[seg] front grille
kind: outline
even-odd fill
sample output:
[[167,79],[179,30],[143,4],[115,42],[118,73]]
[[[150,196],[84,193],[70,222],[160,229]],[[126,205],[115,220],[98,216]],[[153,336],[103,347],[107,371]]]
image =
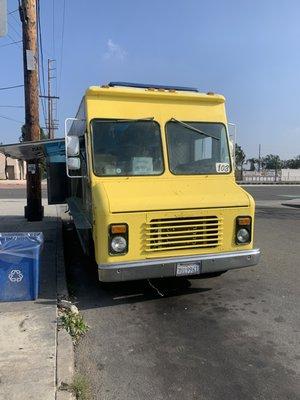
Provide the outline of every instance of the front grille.
[[187,217],[175,218],[153,219],[146,226],[146,243],[145,248],[146,252],[202,248],[213,248],[221,245],[223,234],[223,226],[222,219],[214,216]]

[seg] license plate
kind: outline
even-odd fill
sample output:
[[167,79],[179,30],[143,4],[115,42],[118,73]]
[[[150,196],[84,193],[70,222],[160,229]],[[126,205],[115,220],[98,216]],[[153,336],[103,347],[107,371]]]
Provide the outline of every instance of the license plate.
[[199,274],[200,272],[200,264],[198,263],[185,263],[183,264],[177,264],[176,271],[176,275],[179,276],[188,275],[192,275]]

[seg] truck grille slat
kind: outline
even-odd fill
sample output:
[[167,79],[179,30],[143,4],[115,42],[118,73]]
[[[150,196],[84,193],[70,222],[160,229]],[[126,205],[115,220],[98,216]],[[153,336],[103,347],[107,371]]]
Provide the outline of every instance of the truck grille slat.
[[198,245],[200,244],[192,245],[172,246],[171,248],[169,247],[160,247],[148,249],[148,250],[146,248],[146,251],[151,251],[151,252],[156,251],[163,251],[168,250],[168,251],[172,250],[185,249],[204,248],[214,248],[221,244],[221,243],[217,242],[219,243],[201,244],[202,245]]
[[[193,224],[192,226],[185,226],[180,228],[174,227],[176,228],[170,227],[162,227],[160,230],[160,235],[169,235],[170,233],[170,229],[172,229],[172,231],[175,235],[175,233],[181,234],[186,232],[191,233],[195,233],[199,232],[200,233],[205,231],[206,232],[215,232],[216,228],[215,227],[211,228],[205,228],[205,227],[200,229],[196,228],[195,229]],[[154,234],[155,232],[153,231],[157,231],[157,228],[150,228],[152,229],[147,229],[145,230],[150,232],[148,233]],[[221,224],[218,226],[220,226],[219,231],[222,231],[223,229]],[[193,228],[192,230],[188,228]]]
[[[205,234],[205,238],[200,238],[195,239],[195,235],[193,231],[191,234],[179,235],[177,235],[177,234],[173,236],[173,240],[176,239],[176,242],[182,240],[188,242],[190,238],[191,242],[192,241],[198,240],[196,241],[204,241],[208,240],[206,238],[210,238],[211,236],[213,240],[214,240],[216,236],[216,232],[212,233]],[[165,239],[170,239],[169,235],[168,237],[165,236],[162,238],[164,243]],[[147,238],[146,241],[149,242],[153,241],[153,239],[151,238]],[[223,236],[221,235],[219,235],[219,238]],[[168,243],[170,243],[169,240]],[[188,240],[185,240],[186,239]]]
[[146,224],[145,235],[146,233],[145,250],[146,252],[174,250],[183,249],[204,248],[208,248],[220,246],[222,244],[223,232],[222,226],[223,228],[222,218],[218,218],[217,216],[209,216],[205,217],[187,217],[175,218],[153,219],[148,223]]
[[202,224],[207,222],[211,222],[215,223],[216,217],[202,217],[204,218],[198,217],[185,218],[187,217],[183,218],[179,218],[173,219],[168,218],[161,220],[160,224],[161,226],[170,224],[173,225],[180,225],[188,223],[198,224],[196,223]]

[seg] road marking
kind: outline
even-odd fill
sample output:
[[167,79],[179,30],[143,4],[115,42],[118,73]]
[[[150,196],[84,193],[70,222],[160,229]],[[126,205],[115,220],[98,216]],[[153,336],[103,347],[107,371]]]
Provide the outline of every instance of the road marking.
[[287,195],[281,194],[283,195],[278,195],[276,196],[291,198],[293,199],[300,198],[300,195]]

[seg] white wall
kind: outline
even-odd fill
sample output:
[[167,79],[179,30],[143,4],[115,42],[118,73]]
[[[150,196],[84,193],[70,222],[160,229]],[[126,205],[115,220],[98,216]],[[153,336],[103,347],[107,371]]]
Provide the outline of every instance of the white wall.
[[25,162],[18,160],[12,159],[8,157],[6,163],[5,161],[5,157],[4,155],[0,153],[0,180],[4,180],[6,179],[5,166],[7,162],[7,166],[12,167],[14,167],[9,169],[14,172],[14,179],[16,180],[25,179],[26,169],[26,167]]
[[281,180],[284,181],[299,181],[300,183],[300,169],[282,169],[281,172],[282,172],[282,176]]

